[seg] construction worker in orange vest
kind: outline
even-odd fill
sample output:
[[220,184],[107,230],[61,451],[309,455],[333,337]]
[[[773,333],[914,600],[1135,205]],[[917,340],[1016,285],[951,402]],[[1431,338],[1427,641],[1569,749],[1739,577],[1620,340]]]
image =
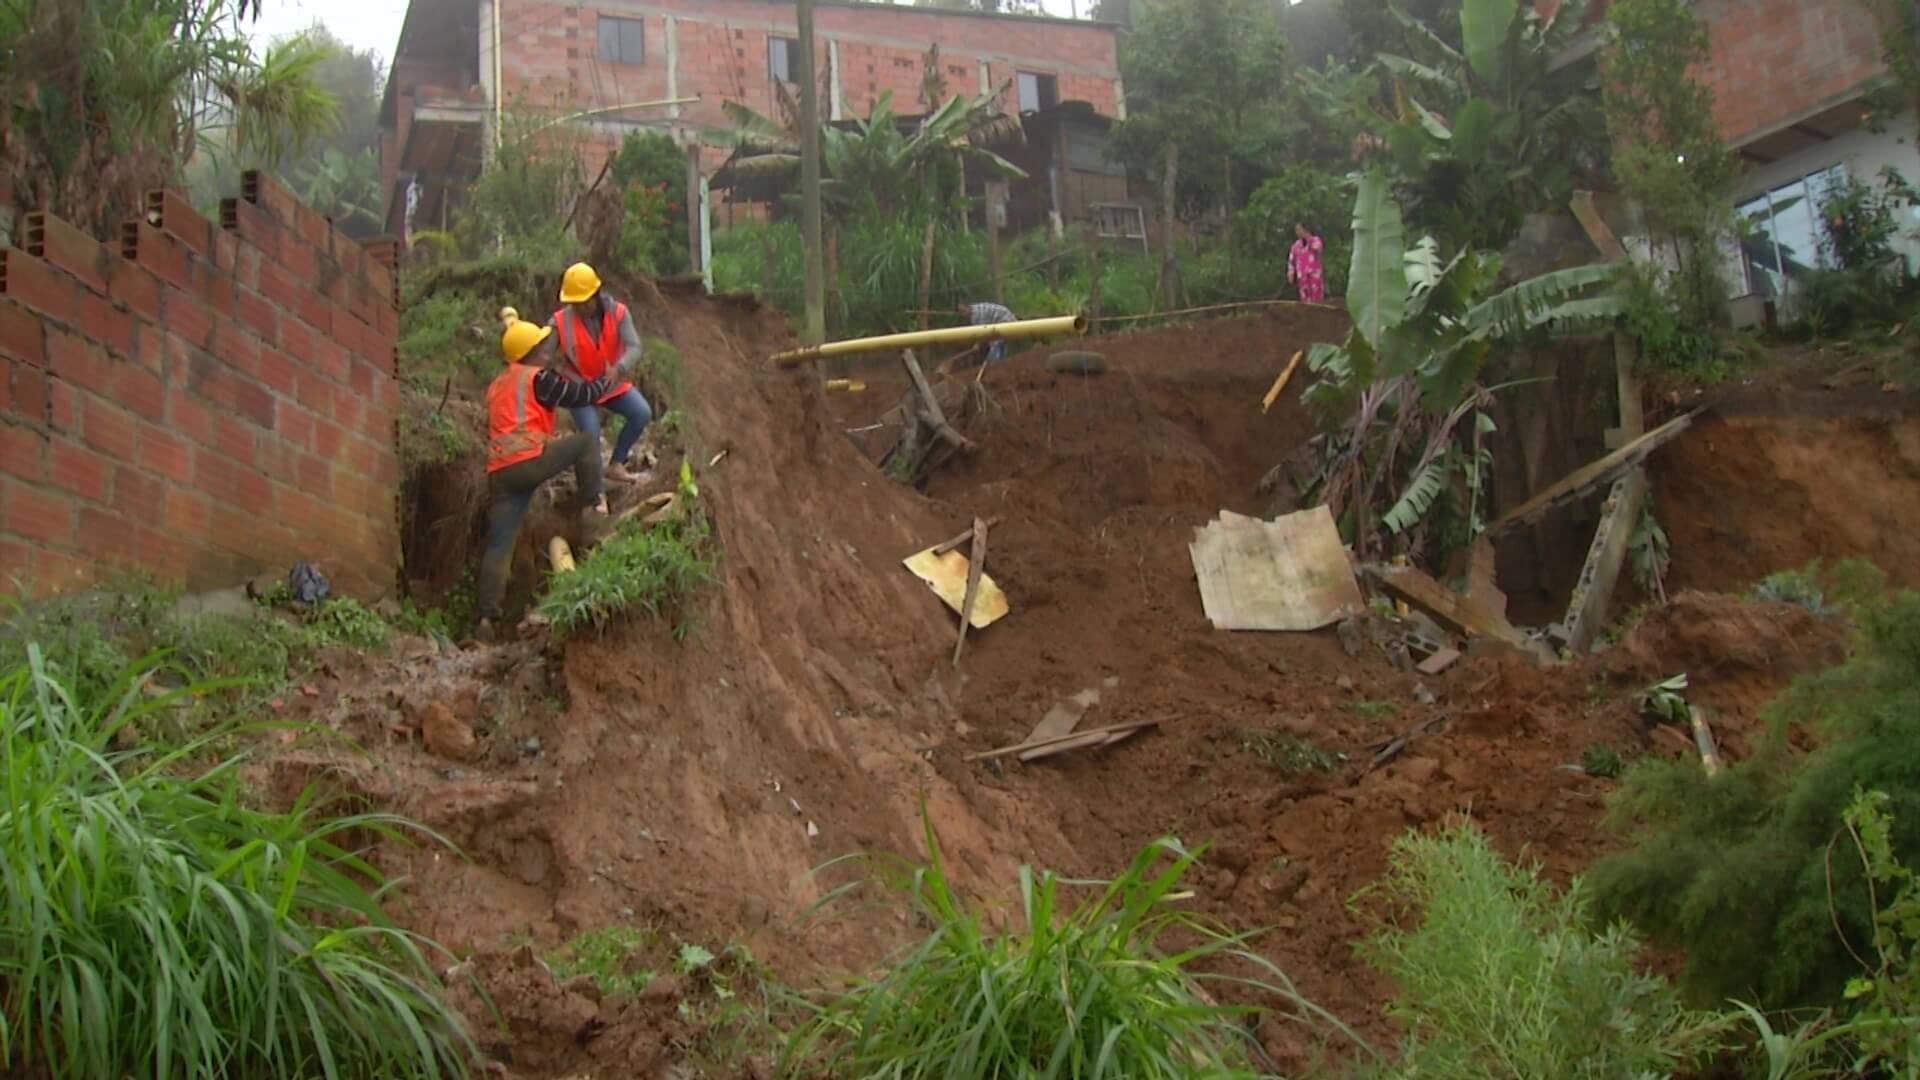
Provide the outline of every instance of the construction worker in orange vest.
[[563,369],[583,383],[606,376],[618,380],[603,396],[584,406],[570,409],[576,429],[598,439],[600,430],[599,408],[604,407],[625,420],[606,466],[606,477],[624,483],[635,478],[626,465],[631,451],[652,418],[651,406],[626,377],[642,357],[640,340],[626,304],[606,298],[600,279],[592,267],[583,262],[570,266],[564,274],[560,296],[561,304],[549,323],[557,331],[559,352],[565,361]]
[[493,622],[498,618],[520,526],[537,488],[566,469],[573,469],[581,506],[603,515],[609,510],[601,488],[601,468],[596,436],[582,432],[555,438],[556,409],[589,406],[607,392],[608,378],[585,382],[572,380],[548,365],[554,357],[552,328],[520,320],[512,307],[501,311],[505,326],[500,346],[507,368],[491,382],[485,394],[490,427],[488,443],[489,533],[479,572],[477,636],[484,641],[493,638]]

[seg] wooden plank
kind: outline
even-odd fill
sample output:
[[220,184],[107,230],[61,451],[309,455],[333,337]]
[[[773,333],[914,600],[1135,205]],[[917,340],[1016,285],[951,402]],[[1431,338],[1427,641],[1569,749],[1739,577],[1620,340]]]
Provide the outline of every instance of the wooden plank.
[[1525,648],[1530,647],[1526,639],[1505,620],[1481,609],[1468,598],[1450,591],[1424,573],[1411,567],[1386,567],[1378,573],[1381,585],[1390,594],[1423,611],[1452,633],[1490,638]]
[[1482,535],[1491,539],[1517,526],[1536,522],[1550,511],[1614,481],[1619,475],[1641,464],[1651,452],[1685,431],[1698,414],[1697,410],[1682,415],[1645,434],[1553,484],[1489,526]]
[[[959,534],[928,549],[934,556],[943,555],[970,541],[974,534],[974,530],[971,526]],[[1000,524],[1001,520],[998,516],[986,519],[986,525],[990,527]]]
[[1417,665],[1416,669],[1419,673],[1429,675],[1437,675],[1442,673],[1460,659],[1462,654],[1457,650],[1452,648],[1443,648],[1428,657]]
[[1283,392],[1288,383],[1304,356],[1304,350],[1296,350],[1282,372],[1262,400],[1262,413],[1266,413]]
[[[965,755],[964,760],[969,761],[985,760],[1068,743],[1079,745],[1092,745],[1116,734],[1131,734],[1141,729],[1157,725],[1158,719],[1147,719],[1077,732],[1055,739],[1034,743],[1025,742]],[[1099,740],[1092,740],[1092,736],[1101,736]]]
[[923,402],[925,418],[940,437],[957,448],[972,450],[973,443],[951,426],[946,415],[910,348],[902,351],[902,360],[912,382]]
[[976,519],[972,533],[972,545],[966,589],[960,610],[959,630],[953,657],[953,663],[957,668],[963,651],[968,627],[978,590],[987,553],[988,525],[984,520]]
[[1617,481],[1609,498],[1610,507],[1601,517],[1570,603],[1565,623],[1568,649],[1576,656],[1585,653],[1606,622],[1612,596],[1628,555],[1632,536],[1639,520],[1647,491],[1645,469],[1634,469]]
[[1611,228],[1607,224],[1595,205],[1591,191],[1575,191],[1570,202],[1572,211],[1590,240],[1605,260],[1614,261],[1623,260],[1628,257],[1626,251]]
[[1053,705],[1028,735],[1026,742],[1031,743],[1053,740],[1072,733],[1090,709],[1099,702],[1102,693],[1096,689],[1088,689],[1057,702]]

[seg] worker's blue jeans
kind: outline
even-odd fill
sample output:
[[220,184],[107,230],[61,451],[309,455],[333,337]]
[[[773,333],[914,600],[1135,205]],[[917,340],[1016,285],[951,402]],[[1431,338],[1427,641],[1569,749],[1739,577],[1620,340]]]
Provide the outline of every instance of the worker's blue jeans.
[[994,340],[990,345],[987,355],[987,363],[996,362],[1004,359],[1006,352],[1006,342],[1002,340]]
[[583,510],[598,503],[601,489],[601,472],[597,439],[582,432],[548,441],[540,456],[488,473],[490,502],[488,539],[481,561],[478,584],[477,615],[488,620],[499,616],[513,555],[523,519],[539,486],[571,467]]
[[610,462],[624,466],[632,449],[652,419],[652,408],[637,389],[629,388],[626,392],[596,407],[582,407],[570,409],[570,413],[577,430],[588,434],[597,441],[600,436],[599,408],[604,408],[624,419],[624,423],[617,438]]

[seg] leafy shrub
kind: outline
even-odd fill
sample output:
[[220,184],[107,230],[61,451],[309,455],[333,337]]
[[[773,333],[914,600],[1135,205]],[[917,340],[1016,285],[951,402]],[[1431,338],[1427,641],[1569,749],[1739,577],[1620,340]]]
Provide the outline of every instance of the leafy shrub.
[[1310,165],[1299,164],[1264,182],[1254,193],[1236,221],[1247,251],[1276,269],[1282,282],[1296,222],[1323,239],[1322,267],[1329,297],[1343,294],[1348,278],[1352,247],[1352,197],[1343,178]]
[[1816,582],[1800,571],[1787,570],[1770,574],[1752,587],[1748,595],[1750,599],[1757,601],[1795,604],[1818,616],[1830,617],[1839,613],[1839,608],[1826,602],[1823,593]]
[[1883,267],[1895,254],[1893,242],[1899,235],[1899,213],[1920,200],[1920,196],[1898,170],[1889,165],[1881,170],[1878,187],[1851,175],[1825,193],[1818,208],[1825,225],[1821,238],[1822,249],[1843,269],[1873,269]]
[[11,805],[0,819],[0,985],[0,1055],[14,1072],[57,1077],[465,1075],[466,1037],[441,999],[423,941],[391,924],[363,882],[380,885],[379,873],[351,852],[368,833],[390,835],[407,824],[388,815],[325,818],[306,796],[286,815],[250,810],[241,800],[233,757],[196,776],[182,767],[208,754],[207,738],[161,756],[116,750],[116,738],[143,725],[175,695],[149,700],[140,691],[146,672],[128,667],[112,685],[82,692],[50,671],[37,645],[28,645],[26,663],[0,674],[0,738],[4,743]]
[[1821,617],[1851,616],[1883,600],[1886,595],[1886,574],[1871,563],[1860,559],[1844,559],[1828,567],[1818,557],[1800,569],[1778,571],[1764,578],[1749,590],[1748,599],[1796,604]]
[[382,616],[350,597],[338,596],[331,598],[306,618],[305,631],[308,641],[315,646],[343,645],[368,651],[384,648],[393,629]]
[[1581,759],[1581,769],[1588,775],[1603,778],[1616,778],[1622,770],[1623,763],[1619,752],[1612,747],[1604,744],[1589,745],[1583,752]]
[[[1591,873],[1598,916],[1629,919],[1658,944],[1685,949],[1684,985],[1703,1001],[1754,995],[1765,1008],[1836,1003],[1857,966],[1844,943],[1872,940],[1873,918],[1863,869],[1828,854],[1855,789],[1885,791],[1894,823],[1888,834],[1891,853],[1910,862],[1920,851],[1920,693],[1920,593],[1904,591],[1858,609],[1862,633],[1857,653],[1836,668],[1799,678],[1765,710],[1768,731],[1754,754],[1707,782],[1696,760],[1643,759],[1625,773],[1609,817],[1634,838],[1631,848],[1597,862]],[[1800,731],[1812,749],[1794,749]]]
[[[1303,1015],[1332,1019],[1297,995],[1283,973],[1220,928],[1177,909],[1175,889],[1198,856],[1169,838],[1142,849],[1122,875],[1072,907],[1063,893],[1070,885],[1050,873],[1021,869],[1019,902],[1023,926],[996,934],[983,927],[981,917],[952,893],[931,822],[922,815],[929,862],[904,875],[903,890],[913,913],[931,932],[895,956],[882,974],[809,1003],[812,1015],[791,1034],[782,1057],[782,1075],[929,1077],[1121,1076],[1143,1080],[1160,1077],[1249,1077],[1246,1034],[1237,1022],[1250,1008],[1214,1005],[1197,988],[1204,982],[1235,982],[1264,989],[1293,1002]],[[1194,970],[1210,958],[1231,959],[1261,971],[1267,982]]]
[[658,274],[679,274],[688,270],[688,212],[689,200],[685,151],[669,135],[658,131],[628,132],[610,167],[610,179],[622,193],[627,216],[623,228],[622,248],[636,267]]
[[1648,363],[1690,382],[1711,385],[1724,381],[1731,372],[1719,342],[1710,325],[1686,315],[1675,301],[1675,285],[1663,271],[1637,268],[1626,274],[1627,302],[1624,317],[1625,328],[1639,341],[1641,357]]
[[1563,894],[1538,877],[1538,867],[1513,867],[1471,823],[1457,822],[1432,835],[1410,833],[1395,841],[1385,879],[1360,895],[1385,901],[1387,924],[1361,945],[1362,957],[1394,980],[1399,992],[1387,1011],[1408,1030],[1397,1064],[1373,1070],[1374,1075],[1455,1078],[1607,1078],[1662,1075],[1711,1051],[1720,1019],[1688,1012],[1662,977],[1636,971],[1636,940],[1623,924],[1594,935],[1586,929],[1588,896],[1578,880]]
[[551,576],[549,588],[535,608],[561,634],[571,633],[590,625],[598,629],[622,614],[638,613],[670,621],[676,637],[684,636],[693,626],[688,605],[697,588],[713,579],[713,565],[705,551],[711,531],[700,511],[689,467],[683,462],[677,515],[650,527],[636,517],[628,518],[572,570]]

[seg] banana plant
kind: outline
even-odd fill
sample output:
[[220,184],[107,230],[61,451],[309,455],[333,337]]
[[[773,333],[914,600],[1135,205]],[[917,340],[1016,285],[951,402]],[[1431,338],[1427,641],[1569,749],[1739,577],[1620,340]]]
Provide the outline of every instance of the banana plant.
[[1429,26],[1390,4],[1391,15],[1406,29],[1412,55],[1381,53],[1370,70],[1379,95],[1358,101],[1343,83],[1346,71],[1304,72],[1309,101],[1360,122],[1369,138],[1389,151],[1410,216],[1448,241],[1498,251],[1517,233],[1527,211],[1563,204],[1577,183],[1604,175],[1606,146],[1596,81],[1584,65],[1561,63],[1582,22],[1587,0],[1564,0],[1547,13],[1519,0],[1462,0],[1460,7],[1461,48],[1456,48]]
[[[1557,270],[1496,291],[1500,257],[1464,247],[1447,259],[1432,235],[1407,243],[1405,220],[1381,168],[1363,175],[1355,202],[1353,258],[1346,299],[1353,326],[1342,344],[1315,343],[1305,359],[1316,378],[1303,397],[1328,422],[1330,455],[1320,497],[1349,528],[1357,550],[1367,555],[1375,547],[1375,520],[1415,549],[1423,547],[1430,509],[1450,491],[1458,500],[1467,540],[1481,529],[1491,457],[1484,438],[1496,431],[1490,411],[1494,393],[1514,383],[1488,386],[1483,379],[1489,360],[1522,334],[1578,332],[1608,322],[1623,310],[1625,302],[1614,285],[1620,269],[1611,263]],[[1375,507],[1376,495],[1384,490],[1392,495],[1384,511]]]
[[[1024,141],[1024,131],[1018,119],[999,112],[997,103],[1010,84],[1003,83],[996,91],[971,98],[954,96],[907,130],[893,110],[891,92],[881,93],[867,116],[847,128],[825,125],[820,132],[823,171],[822,196],[828,213],[839,221],[848,219],[861,207],[871,207],[883,214],[895,213],[924,200],[939,202],[958,194],[961,171],[968,163],[996,178],[1023,179],[1028,174],[994,152],[994,148]],[[748,152],[752,156],[736,156],[730,168],[737,176],[789,180],[799,169],[799,126],[783,105],[779,121],[731,101],[725,106],[735,128],[707,133],[707,142]]]

